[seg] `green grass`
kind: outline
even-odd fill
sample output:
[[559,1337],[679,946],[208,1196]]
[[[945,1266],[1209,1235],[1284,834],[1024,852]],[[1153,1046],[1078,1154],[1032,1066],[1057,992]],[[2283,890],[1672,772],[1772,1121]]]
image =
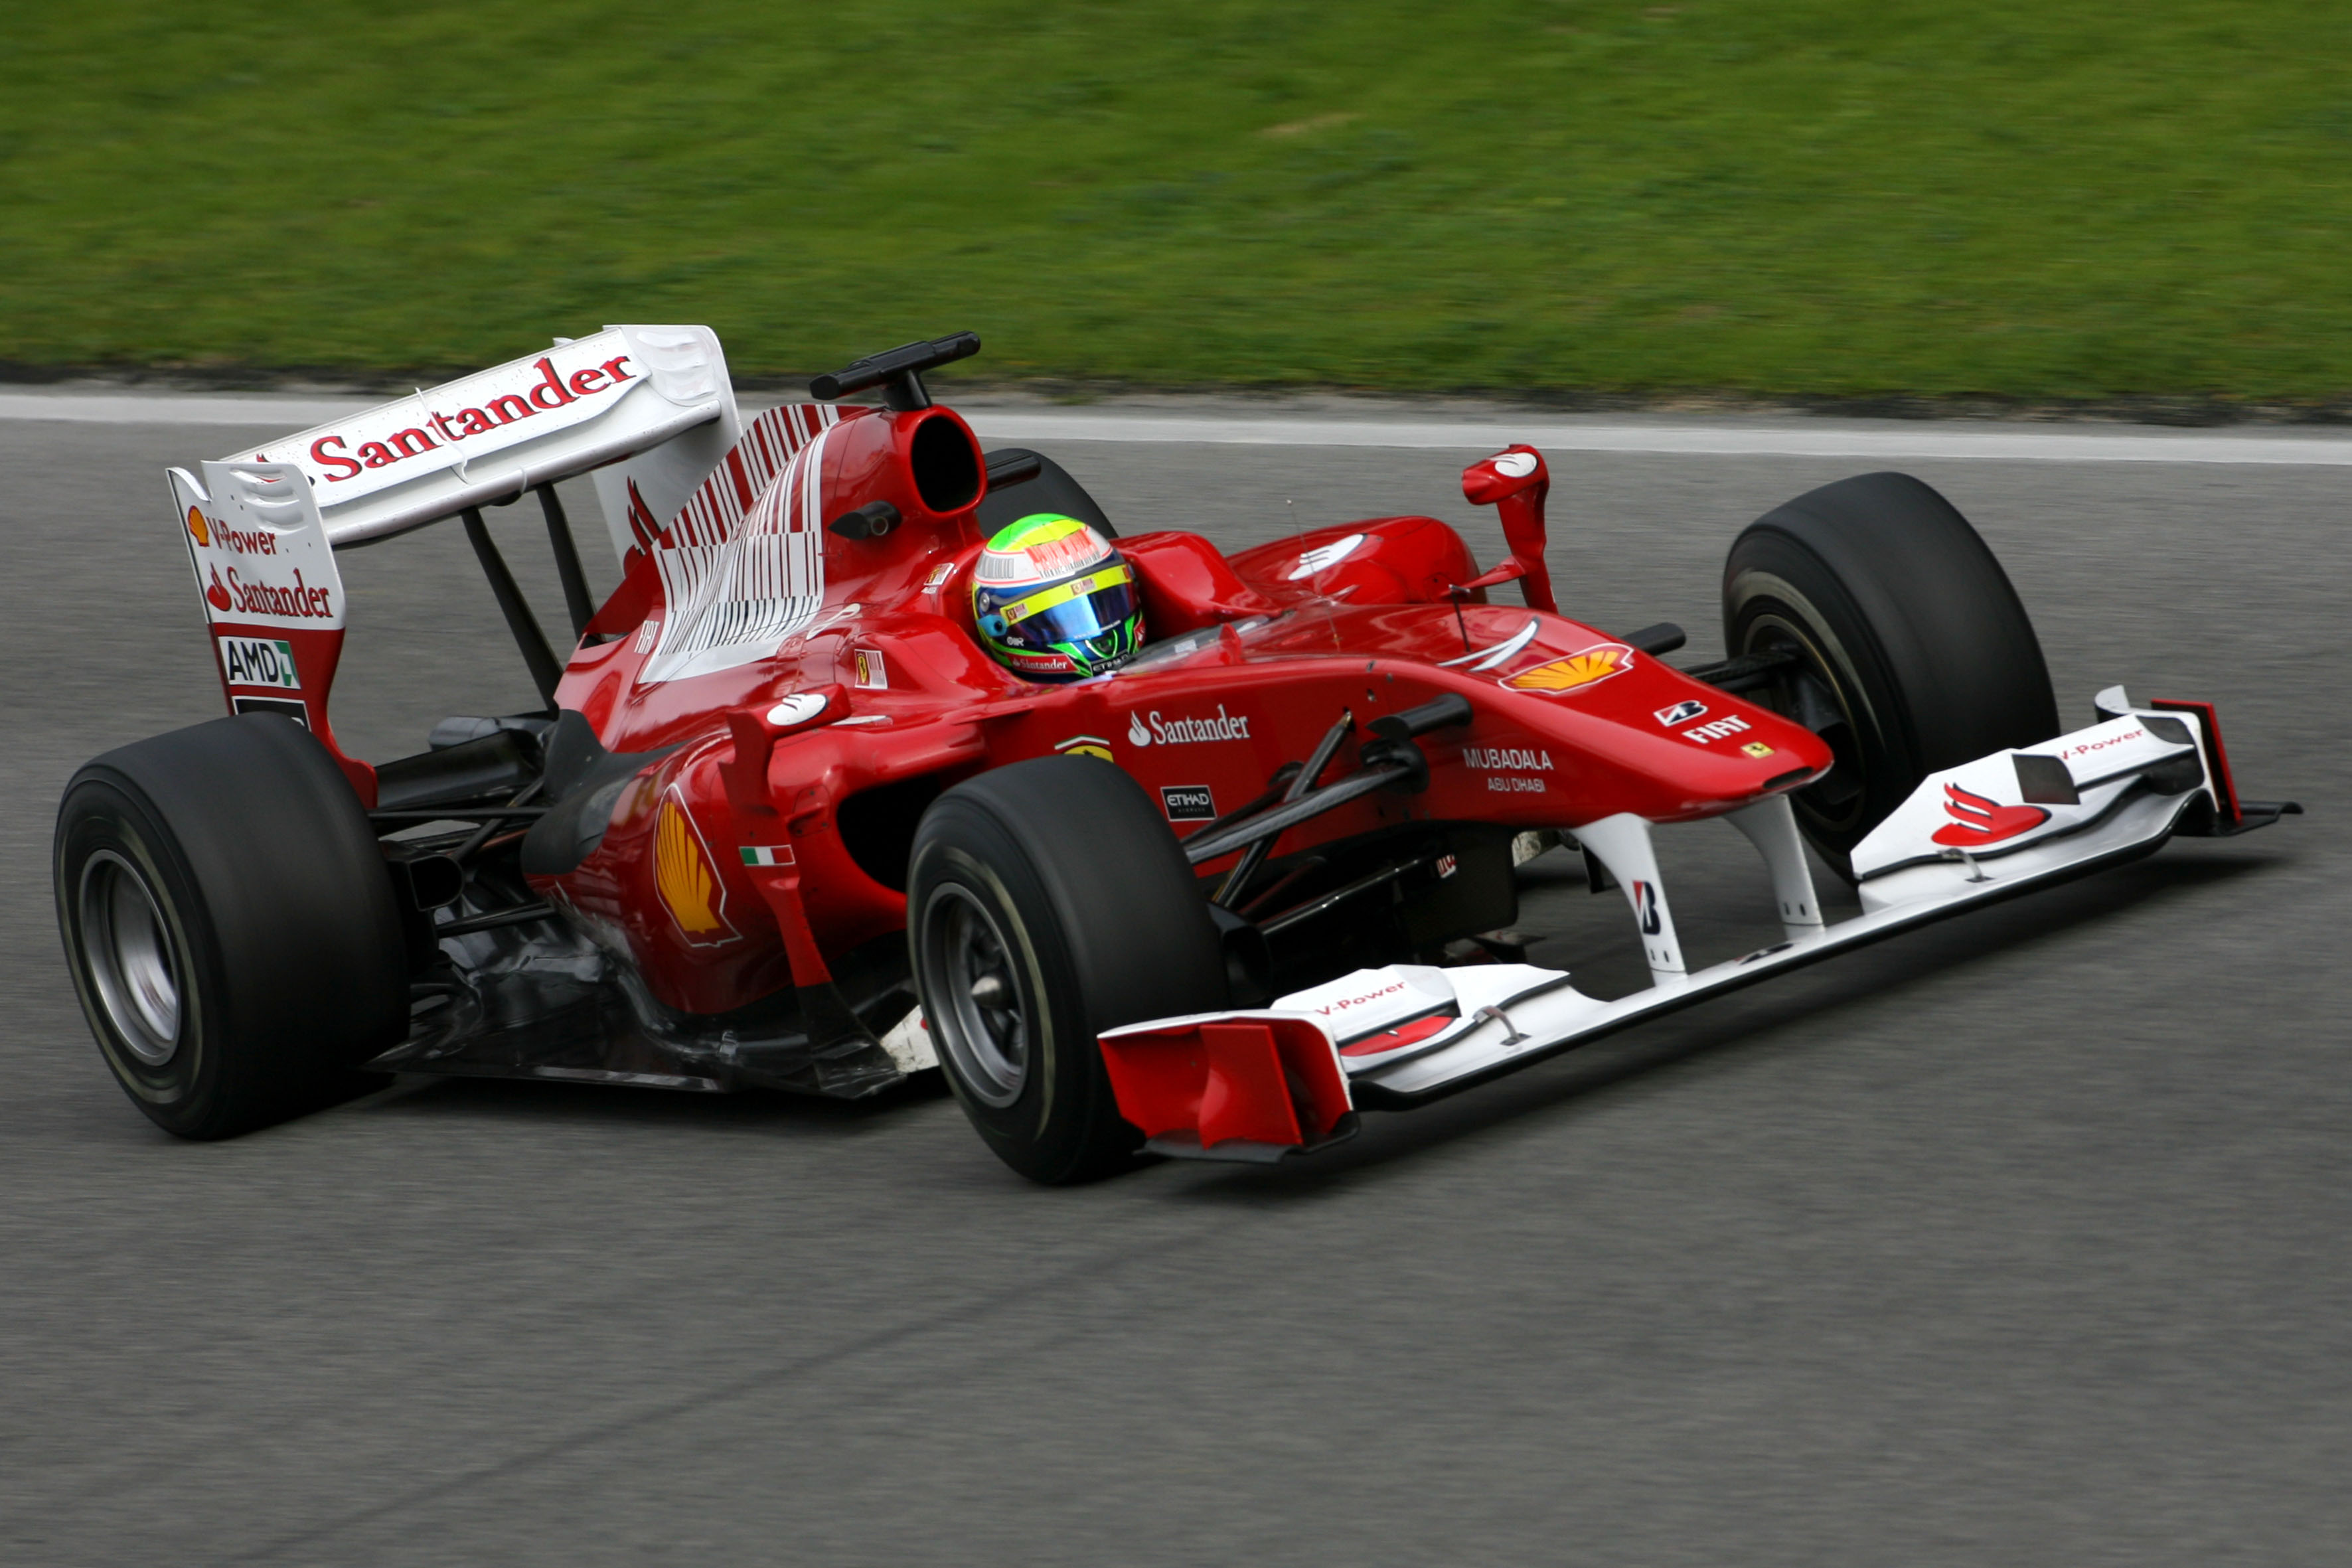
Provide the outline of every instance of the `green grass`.
[[1453,5],[863,0],[307,5],[85,0],[16,7],[0,36],[0,358],[26,363],[400,368],[481,364],[614,320],[709,321],[740,374],[817,370],[917,335],[975,327],[995,375],[1444,387],[2324,399],[2352,390],[2352,6],[2319,0],[1456,0]]

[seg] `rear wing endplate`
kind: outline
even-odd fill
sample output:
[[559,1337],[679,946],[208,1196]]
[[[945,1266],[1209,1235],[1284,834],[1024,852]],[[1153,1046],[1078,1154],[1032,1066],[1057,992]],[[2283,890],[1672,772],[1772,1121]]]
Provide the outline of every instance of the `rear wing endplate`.
[[[307,477],[327,541],[337,549],[390,537],[476,507],[515,499],[531,489],[667,447],[648,463],[670,481],[658,488],[687,489],[716,466],[740,436],[740,420],[719,342],[709,328],[697,325],[618,325],[407,397],[232,455],[225,465],[288,464]],[[615,526],[615,549],[626,548],[625,527]]]

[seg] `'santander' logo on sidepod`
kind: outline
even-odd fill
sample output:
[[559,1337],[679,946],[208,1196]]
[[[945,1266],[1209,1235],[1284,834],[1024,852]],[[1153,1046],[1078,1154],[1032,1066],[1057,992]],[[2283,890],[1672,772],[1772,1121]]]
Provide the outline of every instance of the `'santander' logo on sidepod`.
[[1158,710],[1142,716],[1131,712],[1126,739],[1138,747],[1158,744],[1170,745],[1249,739],[1249,717],[1229,715],[1222,703],[1213,717],[1164,719]]

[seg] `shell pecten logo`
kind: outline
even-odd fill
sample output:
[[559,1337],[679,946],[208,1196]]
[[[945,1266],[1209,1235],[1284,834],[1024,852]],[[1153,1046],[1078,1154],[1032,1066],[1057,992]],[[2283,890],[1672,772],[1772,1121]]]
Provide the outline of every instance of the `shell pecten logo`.
[[1625,644],[1605,642],[1526,669],[1505,679],[1500,684],[1510,689],[1552,695],[1558,695],[1586,688],[1622,673],[1633,667],[1633,650]]
[[200,509],[192,505],[188,510],[186,521],[189,531],[199,546],[209,547],[210,543],[209,529],[207,521]]
[[713,946],[734,940],[740,935],[725,918],[725,894],[716,866],[675,784],[665,795],[656,813],[655,855],[656,885],[659,899],[689,944]]

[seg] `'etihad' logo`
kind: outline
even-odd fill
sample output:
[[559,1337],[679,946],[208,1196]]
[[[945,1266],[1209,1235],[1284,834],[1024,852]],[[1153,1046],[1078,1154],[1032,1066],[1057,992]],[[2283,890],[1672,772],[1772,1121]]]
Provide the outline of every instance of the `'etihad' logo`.
[[1171,821],[1213,820],[1216,815],[1212,789],[1205,785],[1167,785],[1160,788],[1164,809]]
[[1157,710],[1142,717],[1131,712],[1127,738],[1131,744],[1140,747],[1154,744],[1181,744],[1234,740],[1249,738],[1248,716],[1229,716],[1222,703],[1213,717],[1164,720]]

